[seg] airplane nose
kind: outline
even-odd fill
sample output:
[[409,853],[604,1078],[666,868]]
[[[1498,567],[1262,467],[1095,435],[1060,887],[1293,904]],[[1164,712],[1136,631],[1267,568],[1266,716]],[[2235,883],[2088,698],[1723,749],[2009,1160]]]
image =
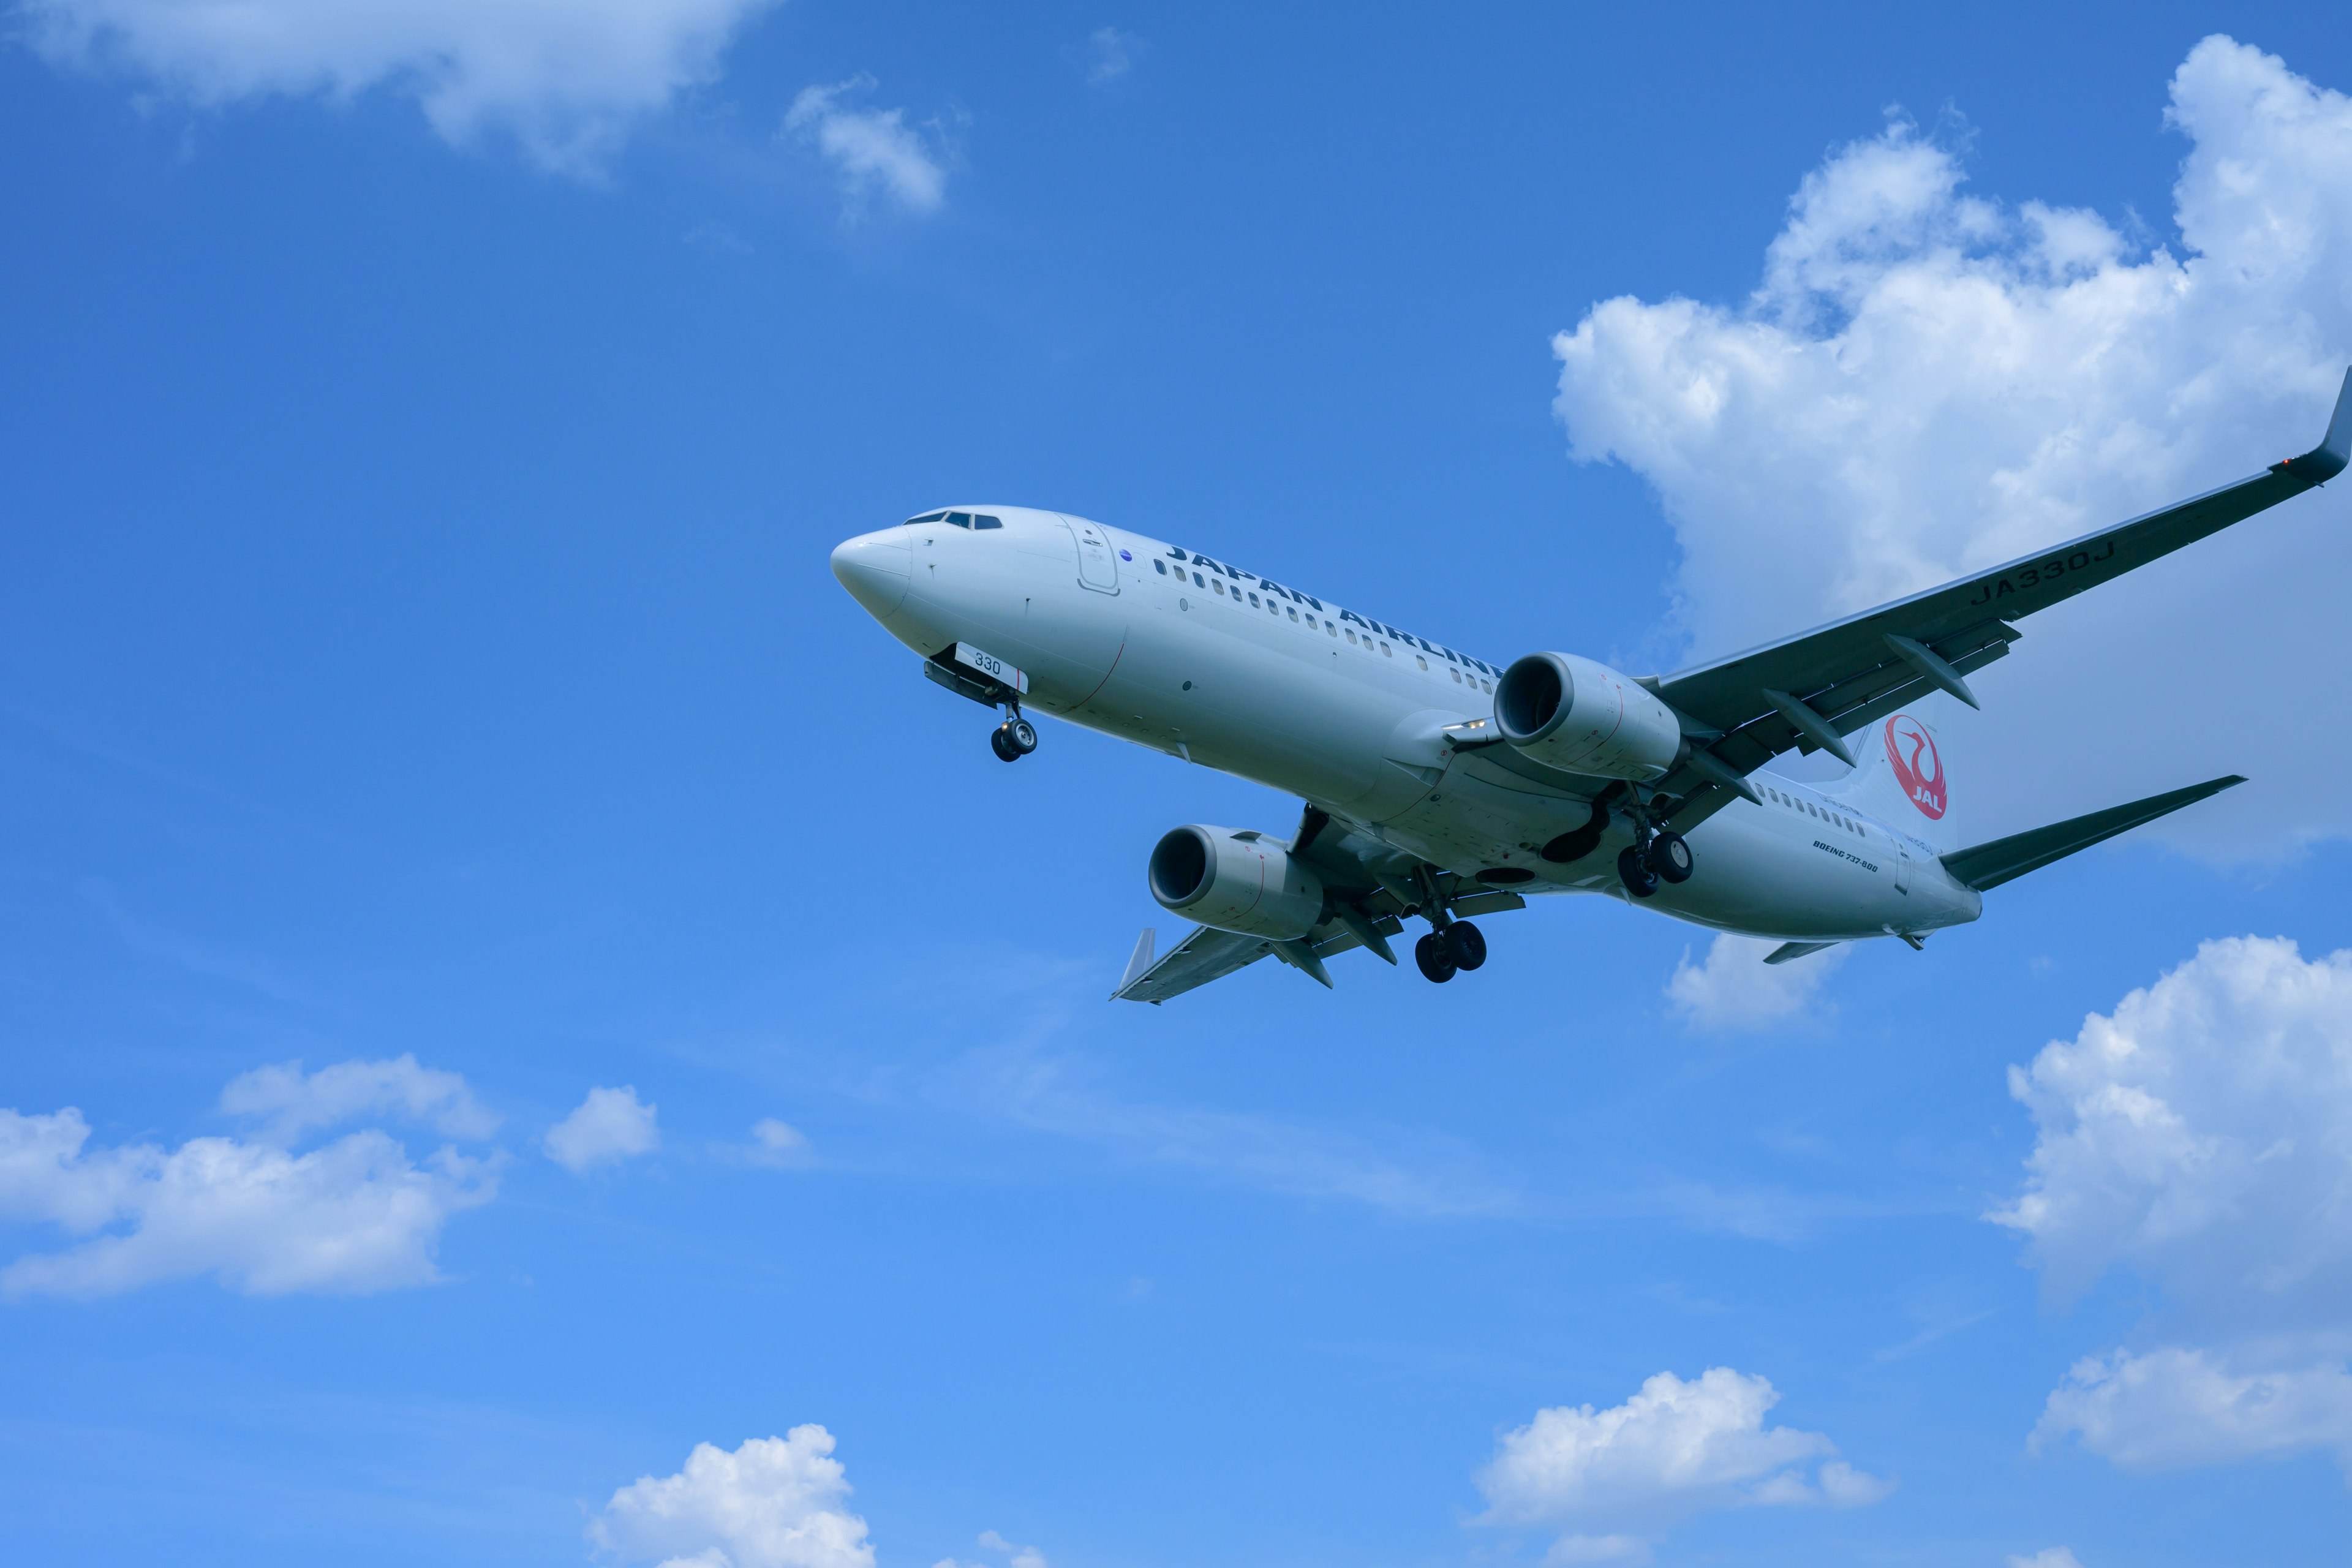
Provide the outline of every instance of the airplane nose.
[[838,545],[831,554],[832,568],[837,579],[871,616],[887,617],[898,609],[907,595],[911,576],[911,548],[903,528],[895,528],[854,537]]

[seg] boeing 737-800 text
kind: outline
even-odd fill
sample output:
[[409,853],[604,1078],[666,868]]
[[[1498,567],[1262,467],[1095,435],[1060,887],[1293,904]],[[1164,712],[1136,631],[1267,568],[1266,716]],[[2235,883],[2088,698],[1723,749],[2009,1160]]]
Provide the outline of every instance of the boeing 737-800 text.
[[[1306,810],[1288,842],[1261,831],[1189,825],[1165,834],[1148,859],[1152,897],[1197,927],[1163,955],[1146,930],[1114,997],[1159,1003],[1270,954],[1329,985],[1326,960],[1359,945],[1394,963],[1388,940],[1419,918],[1418,968],[1439,983],[1484,963],[1486,943],[1467,917],[1518,908],[1532,892],[1606,892],[1700,925],[1780,940],[1777,963],[1846,941],[1891,935],[1916,946],[1933,931],[1978,919],[1986,889],[2243,781],[2225,777],[1982,845],[1958,843],[1936,727],[1910,707],[1938,690],[1976,707],[1965,677],[2009,652],[2019,620],[2335,478],[2352,455],[2352,374],[2320,447],[2235,484],[1985,572],[1787,639],[1664,677],[1630,677],[1575,653],[1533,652],[1503,668],[1199,552],[1055,512],[1005,506],[942,508],[843,542],[831,557],[840,582],[946,688],[1004,713],[991,743],[1009,762],[1036,748],[1032,709],[1297,795]],[[1826,752],[1855,771],[1835,789],[1807,785],[1762,770],[1790,750]]]

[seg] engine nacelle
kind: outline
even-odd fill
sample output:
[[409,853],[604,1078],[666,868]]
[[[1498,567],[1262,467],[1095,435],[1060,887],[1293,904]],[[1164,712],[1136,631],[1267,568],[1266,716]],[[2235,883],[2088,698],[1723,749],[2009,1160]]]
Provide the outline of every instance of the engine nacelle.
[[1676,717],[1659,699],[1616,670],[1579,656],[1548,652],[1524,656],[1507,668],[1495,689],[1496,723],[1507,742],[1534,761],[1566,771],[1649,783],[1664,776],[1674,765],[1684,739]]
[[1303,937],[1323,919],[1324,890],[1319,879],[1274,841],[1221,827],[1189,825],[1168,832],[1150,857],[1148,878],[1152,897],[1166,910],[1213,929],[1283,942]]

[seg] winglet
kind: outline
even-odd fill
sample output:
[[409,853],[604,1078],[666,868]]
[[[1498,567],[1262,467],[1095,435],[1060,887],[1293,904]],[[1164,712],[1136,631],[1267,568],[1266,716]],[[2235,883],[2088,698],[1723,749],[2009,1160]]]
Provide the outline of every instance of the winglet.
[[2284,462],[2279,466],[2291,476],[2314,485],[2323,484],[2352,466],[2352,370],[2348,370],[2326,436],[2320,445],[2310,452]]
[[1144,928],[1133,952],[1119,985],[1113,993],[1111,999],[1117,1000],[1151,968],[1155,954],[1156,933],[1153,928]]

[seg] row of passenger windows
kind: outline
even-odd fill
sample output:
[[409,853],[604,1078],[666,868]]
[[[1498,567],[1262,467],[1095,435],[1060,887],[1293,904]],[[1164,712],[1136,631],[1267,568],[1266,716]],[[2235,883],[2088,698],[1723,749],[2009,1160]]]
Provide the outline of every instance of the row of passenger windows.
[[1766,796],[1795,810],[1807,813],[1817,818],[1835,825],[1857,837],[1867,837],[1861,826],[1839,815],[1806,802],[1796,799],[1769,786],[1759,785],[1759,789]]
[[[1286,605],[1270,597],[1261,600],[1260,595],[1235,586],[1229,590],[1222,579],[1204,578],[1199,571],[1190,573],[1195,588],[1205,588],[1220,596],[1231,596],[1237,607],[1245,596],[1251,608],[1262,607],[1278,618],[1286,612],[1291,622],[1301,622],[1302,614],[1295,605]],[[1344,634],[1348,643],[1363,647],[1368,652],[1376,647],[1382,657],[1394,658],[1391,646],[1367,634],[1360,637],[1353,628],[1344,628],[1337,622],[1325,618],[1319,627],[1335,638]],[[1474,676],[1465,677],[1459,669],[1449,669],[1455,682],[1492,693],[1492,685]],[[1160,575],[1171,575],[1166,562],[1155,556],[1153,563]],[[1310,612],[1303,616],[1304,625],[1310,629],[1318,628],[1318,617]],[[1430,668],[1426,657],[1415,655],[1416,661],[1424,672]],[[1172,574],[1181,583],[1186,573],[1180,568]]]
[[962,528],[982,530],[1000,529],[1003,526],[999,517],[984,514],[976,514],[960,511],[940,511],[911,518],[907,522],[907,526],[942,521]]

